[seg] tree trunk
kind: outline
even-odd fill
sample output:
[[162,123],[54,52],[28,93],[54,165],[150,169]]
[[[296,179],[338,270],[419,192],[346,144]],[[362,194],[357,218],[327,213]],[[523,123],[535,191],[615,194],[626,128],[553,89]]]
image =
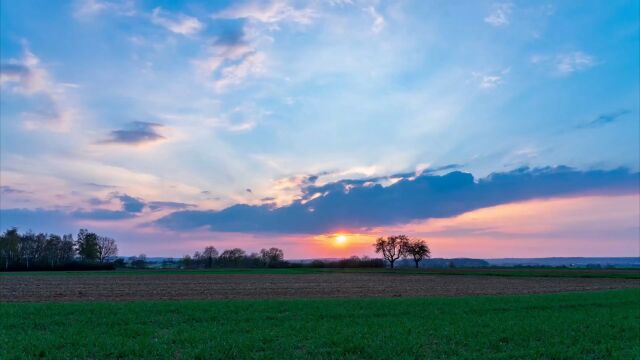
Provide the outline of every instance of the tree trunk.
[[415,260],[414,259],[416,268],[419,268],[419,261],[421,260]]
[[390,268],[393,269],[394,267],[394,262],[395,260],[391,261],[390,262]]

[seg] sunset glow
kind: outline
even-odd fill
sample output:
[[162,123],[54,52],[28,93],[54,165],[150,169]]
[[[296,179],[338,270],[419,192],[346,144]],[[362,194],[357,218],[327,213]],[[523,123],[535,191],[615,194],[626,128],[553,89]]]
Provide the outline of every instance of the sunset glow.
[[0,42],[0,229],[66,234],[86,228],[117,239],[121,255],[182,256],[211,245],[221,249],[241,248],[250,253],[274,246],[283,249],[286,258],[377,256],[371,246],[377,237],[401,233],[426,239],[435,257],[561,256],[631,256],[639,253],[640,103],[637,2],[522,3],[399,1],[346,1],[246,0],[150,2],[121,0],[38,1],[1,1]]
[[340,246],[344,246],[346,243],[348,239],[349,238],[345,235],[343,234],[339,234],[335,236],[335,241],[336,245]]

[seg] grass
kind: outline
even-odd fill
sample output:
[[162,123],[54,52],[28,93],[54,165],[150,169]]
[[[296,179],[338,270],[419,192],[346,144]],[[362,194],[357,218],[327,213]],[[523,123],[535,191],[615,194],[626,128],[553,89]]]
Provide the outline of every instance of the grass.
[[209,301],[171,301],[161,302],[5,304],[0,305],[0,359],[44,358],[61,359],[211,359],[251,358],[272,359],[482,359],[486,358],[507,359],[640,359],[640,289],[614,291],[518,296],[495,296],[448,298],[404,298],[329,300]]
[[39,276],[56,275],[196,275],[200,274],[209,275],[260,274],[289,274],[293,275],[334,272],[392,274],[423,275],[464,275],[487,276],[533,277],[613,278],[640,279],[640,269],[581,269],[559,268],[487,268],[465,269],[413,269],[409,268],[395,269],[356,268],[352,269],[310,268],[225,268],[219,269],[183,270],[179,269],[120,269],[113,271],[55,271],[33,272],[8,272],[0,273],[0,277],[9,276],[35,275]]

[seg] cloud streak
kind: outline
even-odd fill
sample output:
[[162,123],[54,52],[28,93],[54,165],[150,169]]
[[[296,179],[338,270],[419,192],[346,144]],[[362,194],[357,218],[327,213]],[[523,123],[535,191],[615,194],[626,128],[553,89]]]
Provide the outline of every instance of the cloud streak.
[[604,113],[599,115],[594,119],[586,123],[579,125],[578,128],[591,128],[605,125],[617,121],[626,115],[630,114],[632,111],[624,109],[626,110],[621,110],[608,113]]
[[297,9],[289,5],[286,1],[279,0],[268,2],[248,2],[234,6],[214,14],[212,18],[219,19],[247,19],[263,23],[274,24],[284,21],[289,21],[304,24],[310,24],[317,15],[312,9],[305,8],[303,9]]
[[499,4],[493,4],[491,13],[484,18],[485,22],[495,27],[502,27],[508,25],[510,22],[510,17],[513,6],[511,3],[499,3]]
[[200,22],[197,18],[181,14],[172,15],[165,12],[159,7],[153,10],[151,16],[151,21],[155,24],[161,26],[174,33],[185,35],[192,35],[197,33],[204,29],[204,24]]

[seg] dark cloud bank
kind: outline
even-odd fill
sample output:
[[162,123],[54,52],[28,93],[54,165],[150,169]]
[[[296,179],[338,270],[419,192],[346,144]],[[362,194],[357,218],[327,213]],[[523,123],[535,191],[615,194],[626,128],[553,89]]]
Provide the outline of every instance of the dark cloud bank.
[[119,220],[137,217],[146,207],[150,210],[169,209],[174,212],[158,220],[156,224],[174,230],[186,230],[202,228],[223,232],[284,233],[320,233],[346,229],[350,230],[405,223],[413,220],[454,216],[476,209],[523,200],[564,196],[635,194],[640,193],[640,173],[626,169],[581,171],[566,167],[522,168],[508,172],[492,174],[484,178],[476,179],[469,173],[456,171],[443,175],[426,172],[417,177],[412,174],[395,174],[394,178],[403,177],[400,181],[386,187],[376,183],[383,178],[345,180],[316,186],[317,176],[310,176],[304,184],[302,198],[289,205],[278,208],[271,204],[257,205],[235,205],[219,211],[190,210],[194,205],[184,203],[156,201],[149,202],[124,194],[114,193],[111,198],[117,198],[121,203],[121,210],[96,209],[71,211],[39,209],[0,209],[0,228],[5,229],[11,226],[42,231],[68,232],[72,223],[80,223],[84,220]]
[[[609,171],[596,170],[580,171],[562,166],[532,169],[522,168],[503,173],[495,173],[481,179],[475,179],[471,174],[457,171],[443,175],[423,174],[417,177],[405,178],[387,187],[364,180],[344,180],[320,186],[310,184],[303,188],[303,198],[289,205],[277,208],[272,205],[235,205],[219,211],[202,211],[190,210],[174,212],[158,220],[157,224],[175,230],[186,230],[205,227],[215,231],[229,232],[319,233],[347,229],[354,229],[405,223],[419,219],[449,217],[480,208],[530,199],[577,195],[610,195],[639,193],[640,175],[623,168]],[[321,197],[310,199],[315,193],[323,193]]]

